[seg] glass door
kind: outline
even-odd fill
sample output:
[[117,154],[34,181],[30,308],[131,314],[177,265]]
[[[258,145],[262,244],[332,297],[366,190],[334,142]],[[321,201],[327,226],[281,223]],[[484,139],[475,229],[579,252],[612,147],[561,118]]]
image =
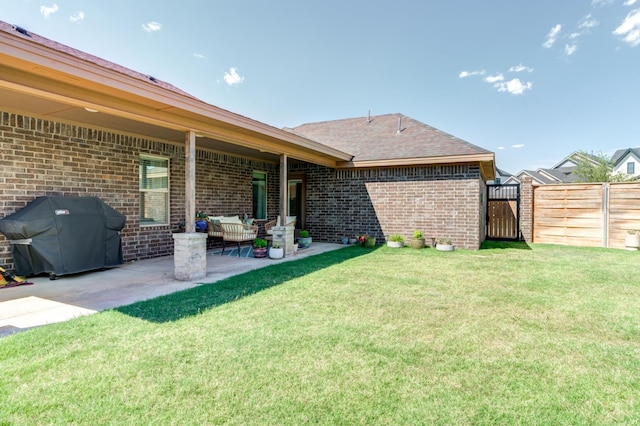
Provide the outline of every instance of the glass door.
[[288,179],[288,216],[296,216],[296,229],[303,229],[305,225],[305,204],[304,183],[304,179],[300,177]]

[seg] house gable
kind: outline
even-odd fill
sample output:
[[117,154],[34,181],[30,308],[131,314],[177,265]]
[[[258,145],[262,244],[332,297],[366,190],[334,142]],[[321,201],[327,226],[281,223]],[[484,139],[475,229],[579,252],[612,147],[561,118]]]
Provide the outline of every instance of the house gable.
[[495,166],[494,153],[399,113],[382,115],[304,124],[288,130],[340,150],[353,154],[352,160],[342,165],[346,167],[395,167],[417,165],[462,163],[480,163],[486,180],[495,178]]
[[632,149],[630,148],[625,150],[618,150],[611,159],[614,161],[613,172],[615,174],[626,174],[634,176],[640,175],[640,148]]

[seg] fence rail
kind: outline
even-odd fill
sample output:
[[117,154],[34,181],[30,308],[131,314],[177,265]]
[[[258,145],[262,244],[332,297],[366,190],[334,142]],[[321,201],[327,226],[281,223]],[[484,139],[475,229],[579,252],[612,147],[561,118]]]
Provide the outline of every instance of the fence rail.
[[537,243],[546,243],[617,248],[624,248],[626,231],[630,229],[640,229],[640,183],[594,183],[588,184],[548,185],[535,187],[533,197],[533,241]]

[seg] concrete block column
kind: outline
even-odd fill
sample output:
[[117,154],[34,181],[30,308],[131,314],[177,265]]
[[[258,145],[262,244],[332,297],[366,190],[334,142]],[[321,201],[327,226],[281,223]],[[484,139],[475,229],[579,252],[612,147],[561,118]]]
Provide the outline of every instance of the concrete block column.
[[284,248],[284,253],[285,257],[288,256],[293,255],[294,245],[294,237],[295,231],[294,226],[272,226],[273,236],[273,243],[277,243],[280,247]]
[[174,245],[174,273],[176,279],[184,281],[193,281],[201,279],[205,277],[207,272],[206,255],[206,249],[207,233],[173,233]]

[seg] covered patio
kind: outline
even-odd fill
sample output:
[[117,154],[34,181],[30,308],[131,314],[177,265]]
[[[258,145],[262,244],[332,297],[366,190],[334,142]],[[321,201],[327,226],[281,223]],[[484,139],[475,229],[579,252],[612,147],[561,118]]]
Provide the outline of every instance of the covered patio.
[[[345,164],[351,159],[350,155],[308,139],[208,104],[165,82],[58,43],[0,21],[0,111],[6,111],[2,125],[26,130],[24,138],[41,153],[49,138],[56,142],[59,131],[72,142],[86,147],[95,144],[90,153],[74,154],[75,146],[70,148],[72,156],[84,157],[86,164],[79,164],[74,157],[61,161],[60,168],[105,169],[91,176],[57,170],[54,184],[25,193],[17,201],[7,188],[5,205],[14,208],[40,195],[98,196],[127,215],[126,228],[122,231],[125,260],[159,256],[174,244],[175,277],[185,281],[203,279],[208,272],[205,237],[195,231],[194,219],[198,207],[203,207],[197,198],[222,199],[224,195],[213,178],[206,177],[210,170],[198,170],[196,150],[220,157],[229,156],[272,166],[274,182],[270,190],[276,202],[272,203],[268,218],[287,217],[288,165],[290,159],[330,167]],[[137,162],[140,155],[162,155],[171,160],[171,174],[166,178],[172,183],[170,208],[164,221],[145,222],[139,194],[133,193],[138,182],[131,182],[137,175]],[[221,192],[213,194],[198,194],[196,174],[213,183],[208,186]],[[38,170],[38,163],[34,162],[23,170],[16,169],[16,173],[25,172],[48,179],[48,173]],[[177,222],[185,222],[185,233],[171,235]],[[147,254],[137,248],[151,240]],[[127,148],[113,147],[124,140],[132,146]],[[49,159],[61,154],[54,144]],[[121,171],[114,169],[119,160],[123,163]],[[238,213],[238,207],[234,205],[227,208]],[[5,252],[0,261],[9,262]],[[119,151],[123,158],[114,158]],[[285,248],[286,253],[291,254],[291,248]]]

